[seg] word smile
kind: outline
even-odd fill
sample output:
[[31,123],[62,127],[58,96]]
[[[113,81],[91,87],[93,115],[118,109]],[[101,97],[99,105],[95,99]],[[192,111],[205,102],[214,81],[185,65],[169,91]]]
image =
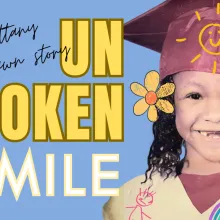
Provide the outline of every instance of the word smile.
[[[39,186],[36,172],[34,162],[30,147],[24,160],[22,167],[19,174],[17,178],[16,177],[11,164],[9,158],[5,149],[3,148],[1,159],[0,170],[0,197],[2,195],[5,179],[7,177],[16,200],[18,200],[23,187],[27,177],[29,180],[32,196],[41,196],[40,190]],[[100,185],[101,179],[118,179],[118,171],[100,171],[101,162],[119,162],[119,154],[92,154],[92,196],[116,196],[119,194],[119,190],[116,188],[101,188]],[[64,154],[64,196],[86,196],[86,188],[73,188],[72,183],[72,154]],[[46,154],[46,196],[54,196],[55,194],[55,154]]]

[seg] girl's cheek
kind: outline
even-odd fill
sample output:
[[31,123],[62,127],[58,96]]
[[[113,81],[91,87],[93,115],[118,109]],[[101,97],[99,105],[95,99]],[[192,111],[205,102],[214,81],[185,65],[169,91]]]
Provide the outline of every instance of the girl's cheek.
[[186,127],[190,127],[190,125],[194,120],[197,116],[197,113],[198,115],[201,108],[199,106],[193,105],[189,106],[186,102],[179,102],[175,107],[176,120],[176,124],[177,130],[181,130]]
[[176,118],[178,118],[184,120],[191,120],[191,118],[194,118],[201,113],[202,109],[206,107],[205,103],[201,102],[193,102],[185,101],[187,102],[182,102],[178,103],[175,107]]

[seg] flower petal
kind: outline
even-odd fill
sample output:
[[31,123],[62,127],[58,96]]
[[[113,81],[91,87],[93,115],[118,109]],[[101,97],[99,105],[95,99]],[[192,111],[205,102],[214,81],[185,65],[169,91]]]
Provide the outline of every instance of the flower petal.
[[130,88],[133,93],[139,96],[144,97],[145,96],[147,92],[146,88],[143,88],[145,87],[140,84],[135,82],[131,84]]
[[157,93],[157,97],[160,98],[166,97],[170,95],[174,92],[175,88],[175,87],[174,83],[167,83],[163,85],[162,85],[159,89]]
[[149,106],[146,102],[145,99],[146,98],[143,98],[139,100],[135,103],[134,108],[134,114],[137,115],[141,115],[145,113]]
[[152,104],[149,108],[148,113],[148,118],[151,122],[155,122],[158,118],[157,110],[155,106],[153,105]]
[[155,92],[158,86],[159,82],[159,77],[160,79],[158,72],[154,71],[151,71],[147,73],[145,77],[145,86],[148,91],[153,91]]
[[171,113],[175,110],[174,109],[172,105],[169,101],[165,100],[163,100],[159,99],[156,104],[157,108],[166,113]]

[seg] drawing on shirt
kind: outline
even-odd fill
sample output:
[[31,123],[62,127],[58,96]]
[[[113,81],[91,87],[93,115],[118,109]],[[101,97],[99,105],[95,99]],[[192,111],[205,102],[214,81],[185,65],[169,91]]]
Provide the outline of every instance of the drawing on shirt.
[[136,205],[134,206],[128,206],[125,208],[129,208],[133,209],[129,216],[128,220],[132,220],[132,215],[133,217],[134,213],[139,212],[141,218],[140,219],[140,220],[144,220],[144,216],[148,218],[149,219],[151,219],[151,217],[147,215],[147,214],[143,212],[142,208],[145,207],[152,205],[153,201],[154,201],[154,197],[153,197],[156,192],[149,192],[147,187],[142,193],[141,187],[140,190],[136,197]]
[[220,218],[220,203],[218,203],[214,208],[209,218],[209,220],[219,220]]

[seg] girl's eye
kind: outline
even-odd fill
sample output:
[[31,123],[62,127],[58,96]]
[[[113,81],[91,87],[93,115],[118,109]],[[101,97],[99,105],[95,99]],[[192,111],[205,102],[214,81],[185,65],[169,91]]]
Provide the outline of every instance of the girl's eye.
[[198,93],[194,93],[187,95],[187,98],[194,99],[196,100],[201,99],[201,95]]

